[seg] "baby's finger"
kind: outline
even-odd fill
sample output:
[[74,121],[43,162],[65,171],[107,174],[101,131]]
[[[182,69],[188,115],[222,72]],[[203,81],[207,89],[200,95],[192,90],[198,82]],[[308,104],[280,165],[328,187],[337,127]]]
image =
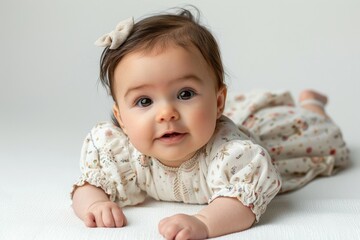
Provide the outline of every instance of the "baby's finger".
[[103,227],[105,226],[102,219],[102,212],[100,212],[94,215],[95,216],[96,226],[99,227]]
[[171,239],[171,240],[175,238],[175,237],[182,228],[178,225],[177,224],[173,224],[169,223],[171,224],[165,224],[167,225],[163,226],[161,231],[160,232],[161,235],[166,239]]
[[102,211],[102,220],[105,227],[114,227],[115,225],[115,224],[111,208],[107,208]]
[[175,240],[183,240],[190,239],[191,237],[191,233],[190,229],[186,228],[184,228],[180,230],[175,237]]
[[96,223],[94,214],[90,213],[87,213],[84,218],[84,222],[87,227],[96,227]]
[[117,208],[112,208],[112,214],[114,219],[115,225],[115,227],[122,227],[126,225],[127,223],[126,217],[125,216],[121,210],[122,209],[120,209],[116,207]]
[[158,231],[161,233],[166,225],[168,221],[169,217],[167,217],[161,220],[160,221],[158,225]]

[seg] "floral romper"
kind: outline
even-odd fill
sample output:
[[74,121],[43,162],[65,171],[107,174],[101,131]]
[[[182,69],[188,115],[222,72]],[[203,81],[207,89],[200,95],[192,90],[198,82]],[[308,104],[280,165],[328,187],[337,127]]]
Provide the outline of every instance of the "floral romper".
[[255,213],[256,222],[265,211],[267,206],[279,191],[287,191],[295,189],[305,184],[318,175],[329,175],[336,169],[345,165],[347,161],[348,153],[339,130],[331,121],[311,112],[293,107],[293,101],[288,93],[253,92],[248,94],[239,96],[229,101],[223,116],[218,120],[214,134],[208,143],[204,146],[190,159],[177,168],[165,166],[155,158],[140,153],[130,142],[121,129],[108,122],[99,123],[90,132],[85,139],[82,149],[80,162],[81,176],[74,186],[73,190],[87,183],[101,188],[109,195],[110,199],[121,206],[135,205],[144,201],[147,195],[157,200],[181,202],[196,204],[206,204],[221,196],[232,197],[236,198]]
[[281,92],[272,92],[259,90],[240,95],[228,100],[224,114],[230,118],[239,126],[243,126],[253,133],[258,143],[267,149],[282,178],[282,186],[280,192],[284,192],[294,190],[304,185],[313,179],[318,176],[328,176],[334,173],[338,170],[346,166],[349,160],[349,151],[342,137],[340,129],[328,118],[303,108],[294,106],[294,102],[289,92],[285,91]]

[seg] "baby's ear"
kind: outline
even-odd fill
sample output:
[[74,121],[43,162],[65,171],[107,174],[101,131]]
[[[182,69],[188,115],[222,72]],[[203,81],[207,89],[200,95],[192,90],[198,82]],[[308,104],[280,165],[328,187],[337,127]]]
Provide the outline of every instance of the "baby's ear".
[[114,117],[117,121],[119,125],[122,129],[125,134],[127,134],[126,131],[125,127],[121,118],[118,105],[115,103],[114,102],[113,109],[113,115]]
[[227,94],[227,90],[226,86],[224,86],[220,88],[217,93],[217,118],[220,118],[224,110],[225,106],[226,98]]

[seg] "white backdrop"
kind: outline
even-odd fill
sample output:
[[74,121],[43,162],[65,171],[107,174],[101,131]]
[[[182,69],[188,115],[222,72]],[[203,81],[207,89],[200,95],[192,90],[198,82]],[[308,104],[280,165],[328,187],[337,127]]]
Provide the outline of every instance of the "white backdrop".
[[71,184],[78,175],[78,161],[81,144],[85,135],[96,122],[109,119],[112,102],[98,82],[99,60],[102,49],[94,46],[93,42],[102,35],[112,30],[120,20],[133,16],[136,20],[143,16],[190,3],[198,7],[202,13],[202,20],[211,30],[218,39],[227,73],[227,81],[230,93],[258,88],[271,89],[290,89],[296,96],[302,88],[314,88],[326,93],[330,98],[328,109],[329,113],[342,129],[350,148],[359,156],[360,133],[359,128],[360,117],[358,105],[360,101],[360,0],[295,0],[249,1],[241,0],[211,1],[203,0],[186,2],[162,0],[153,1],[87,0],[59,0],[55,1],[37,0],[0,0],[0,171],[0,200],[10,198],[19,186],[25,189],[41,188],[55,179],[54,190],[59,182],[70,188]]
[[[155,13],[176,6],[185,6],[185,1],[124,1],[114,0],[110,1],[86,0],[69,1],[23,0],[0,0],[0,69],[0,108],[1,112],[0,141],[1,153],[8,152],[19,154],[18,150],[39,152],[46,151],[76,157],[83,136],[95,122],[108,118],[111,103],[101,86],[97,85],[99,60],[102,49],[92,45],[99,36],[112,30],[119,21],[130,16],[137,19],[147,14]],[[201,9],[203,22],[210,27],[220,44],[224,63],[228,74],[227,80],[230,92],[247,91],[255,88],[278,89],[289,89],[296,95],[302,88],[315,88],[330,95],[329,112],[343,128],[347,138],[353,138],[353,128],[345,126],[351,121],[350,117],[356,119],[355,123],[359,122],[359,115],[354,103],[355,98],[359,100],[360,80],[360,0],[346,0],[240,1],[236,0],[222,1],[203,1],[188,1]],[[64,161],[74,161],[67,157]]]

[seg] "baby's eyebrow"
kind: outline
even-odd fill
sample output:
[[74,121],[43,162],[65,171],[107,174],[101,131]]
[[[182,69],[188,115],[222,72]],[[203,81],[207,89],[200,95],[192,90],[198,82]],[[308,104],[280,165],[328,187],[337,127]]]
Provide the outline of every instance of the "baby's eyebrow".
[[175,81],[173,82],[182,81],[191,81],[193,80],[198,83],[202,83],[203,82],[200,77],[196,76],[198,75],[191,74],[187,74],[189,75],[185,75],[181,77],[175,79],[171,82]]
[[145,88],[147,88],[151,86],[150,84],[143,84],[141,85],[132,87],[126,90],[125,95],[124,93],[124,98],[128,97],[126,96],[129,95],[131,92]]
[[[202,83],[203,83],[202,79],[196,75],[192,74],[188,74],[183,76],[182,76],[169,81],[169,83],[179,82],[184,81],[193,81],[201,84]],[[127,95],[133,91],[139,90],[141,89],[150,88],[151,86],[151,84],[140,84],[142,85],[132,87],[128,89],[127,90],[124,95],[125,99],[127,96]]]

